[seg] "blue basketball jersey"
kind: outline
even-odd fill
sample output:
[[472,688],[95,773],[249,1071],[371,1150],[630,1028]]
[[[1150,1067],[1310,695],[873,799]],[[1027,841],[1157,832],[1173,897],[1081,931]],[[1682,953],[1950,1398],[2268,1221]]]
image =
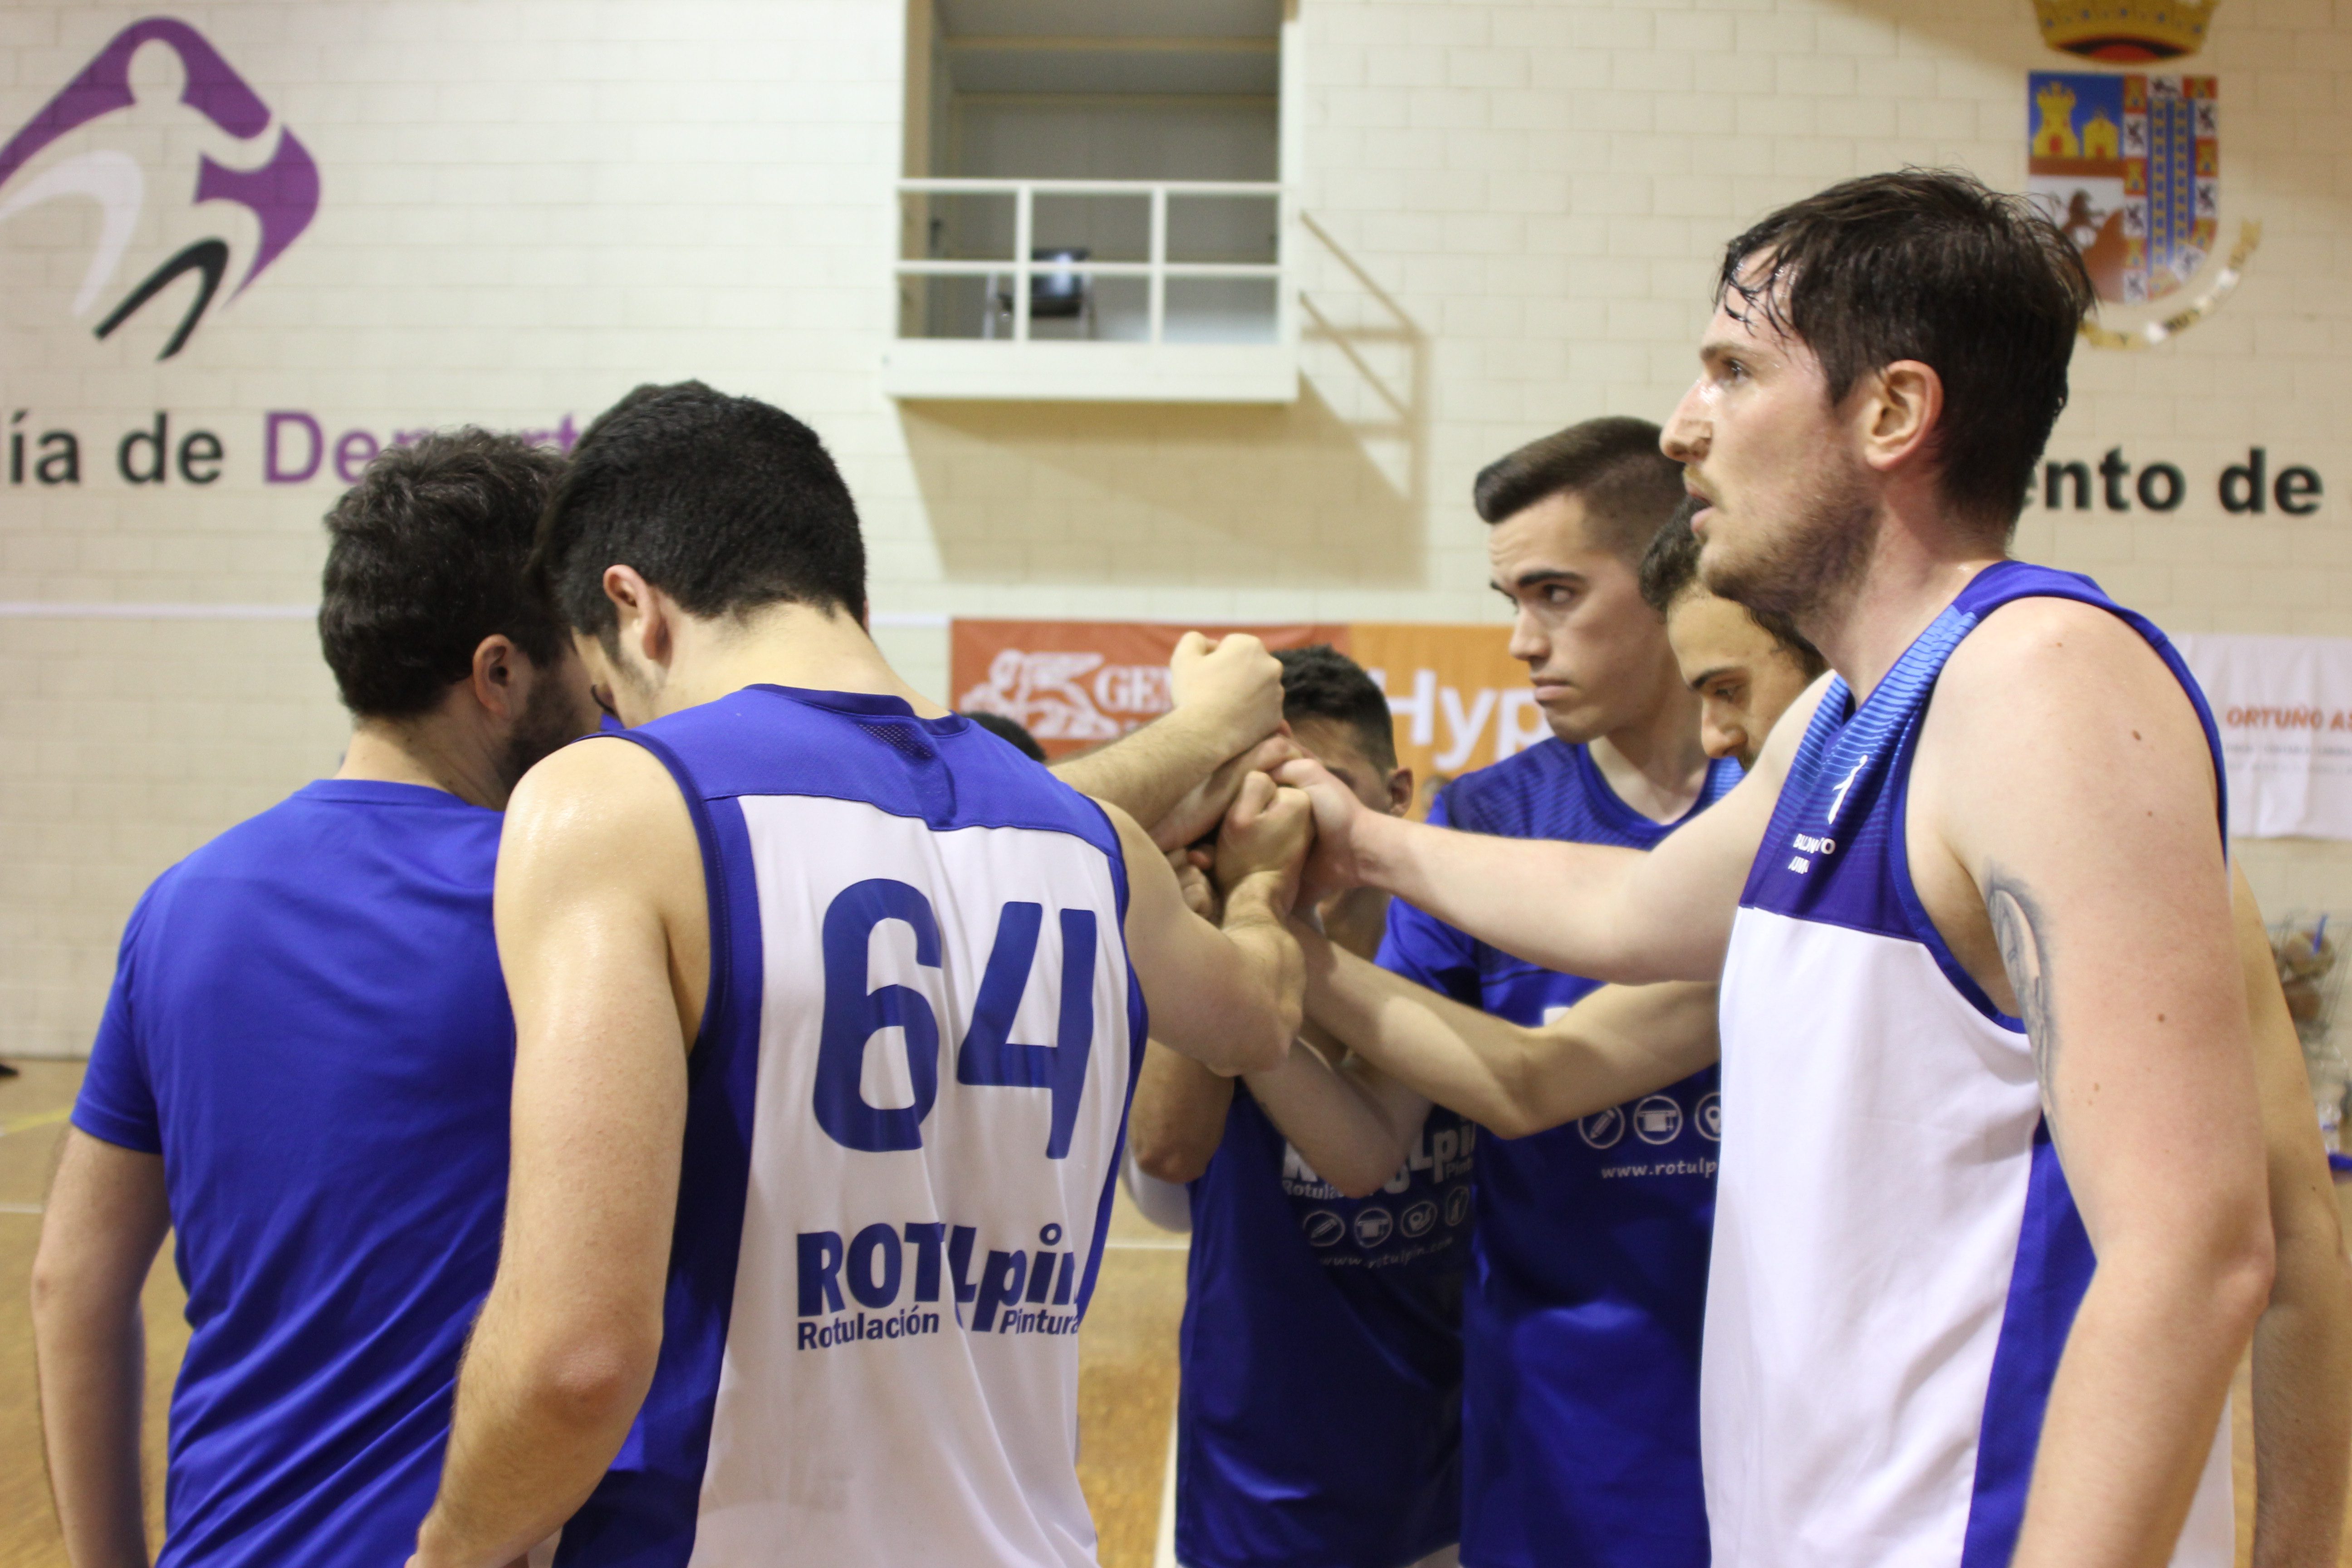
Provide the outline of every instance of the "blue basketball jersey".
[[666,765],[685,798],[700,842],[711,927],[710,994],[689,1062],[689,1101],[661,1354],[647,1399],[611,1471],[562,1534],[563,1567],[751,1563],[993,1564],[1082,1568],[1094,1562],[1095,1534],[1076,1476],[1076,1335],[1099,1266],[1129,1092],[1147,1030],[1122,932],[1128,889],[1119,839],[1102,810],[966,719],[919,720],[897,698],[757,686],[627,732]]
[[1351,1201],[1315,1173],[1243,1087],[1237,1086],[1219,1150],[1190,1190],[1192,1221],[1178,1419],[1176,1556],[1186,1568],[1402,1568],[1457,1540],[1459,1520],[1460,1295],[1466,1257],[1475,1128],[1442,1108],[1433,1110],[1402,1168],[1381,1193]]
[[[1697,1368],[1722,1112],[1714,1068],[1653,1095],[1527,1139],[1480,1139],[1472,1268],[1464,1304],[1465,1382],[1462,1558],[1471,1568],[1706,1568],[1708,1543],[1698,1462]],[[1676,826],[1641,816],[1614,795],[1583,747],[1553,739],[1454,781],[1433,802],[1430,821],[1483,834],[1652,848]],[[1398,900],[1379,960],[1388,969],[1512,1021],[1531,1026],[1556,1016],[1597,984],[1509,956]],[[1736,763],[1713,763],[1694,815],[1728,792],[1741,776]]]
[[437,1488],[460,1348],[496,1269],[507,1177],[513,1028],[491,925],[492,884],[501,817],[439,790],[404,784],[325,780],[226,833],[159,877],[134,910],[72,1121],[93,1138],[161,1157],[192,1336],[172,1397],[163,1568],[369,1567],[404,1561]]
[[[2113,612],[2149,641],[2192,700],[2222,780],[2218,738],[2194,679],[2160,632],[2075,574],[2006,561],[1978,573],[1856,708],[1843,680],[1832,680],[1801,744],[1742,896],[1722,981],[1723,1074],[1729,1106],[1706,1339],[1702,1426],[1717,1561],[1729,1568],[1895,1563],[2004,1568],[2015,1547],[2051,1383],[2095,1260],[2043,1121],[2037,1073],[2021,1021],[2000,1013],[1953,956],[1919,901],[1908,863],[1904,807],[1920,728],[1945,662],[1986,616],[2020,597],[2063,597]],[[2229,1420],[2223,1415],[2174,1562],[2178,1568],[2226,1568],[2234,1552]]]

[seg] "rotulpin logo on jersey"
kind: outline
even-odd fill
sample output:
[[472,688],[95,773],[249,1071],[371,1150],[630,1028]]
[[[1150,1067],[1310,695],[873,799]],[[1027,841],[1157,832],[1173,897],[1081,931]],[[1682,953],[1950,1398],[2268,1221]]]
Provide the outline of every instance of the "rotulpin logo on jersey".
[[[231,299],[251,286],[307,228],[319,208],[320,175],[309,152],[214,46],[186,22],[152,16],[127,26],[0,147],[0,223],[66,197],[97,203],[101,220],[69,313],[83,320],[105,303],[92,329],[97,339],[110,339],[159,298],[180,308],[177,319],[158,328],[158,360],[179,354],[226,283]],[[193,290],[172,286],[193,275]]]
[[2102,306],[2099,320],[2084,323],[2084,334],[2100,346],[2127,348],[2158,344],[2210,313],[2232,290],[2260,237],[2259,226],[2242,223],[2230,254],[2213,267],[2221,227],[2220,119],[2217,79],[2210,76],[2032,72],[2028,79],[2029,192],[2080,250]]
[[797,1349],[805,1351],[940,1333],[940,1305],[951,1300],[954,1321],[973,1333],[1065,1335],[1076,1332],[1077,1253],[1062,1247],[1064,1227],[1051,1222],[1039,1229],[1037,1248],[986,1249],[975,1270],[978,1228],[939,1222],[867,1224],[846,1240],[834,1230],[797,1234]]

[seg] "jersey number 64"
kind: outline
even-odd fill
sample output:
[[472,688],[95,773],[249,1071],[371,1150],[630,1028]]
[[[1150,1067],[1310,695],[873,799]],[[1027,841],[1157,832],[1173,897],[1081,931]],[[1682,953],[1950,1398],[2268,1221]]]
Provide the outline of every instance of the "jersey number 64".
[[[931,903],[919,889],[895,879],[874,879],[855,883],[835,897],[822,921],[824,1000],[812,1107],[820,1128],[845,1148],[875,1152],[917,1149],[938,1091],[940,1023],[929,999],[908,985],[887,984],[867,989],[870,932],[883,921],[902,921],[915,932],[917,963],[934,969],[941,967],[940,928]],[[969,1026],[956,1054],[956,1079],[961,1084],[1047,1089],[1051,1096],[1051,1125],[1045,1156],[1060,1160],[1068,1154],[1091,1053],[1097,921],[1092,910],[1061,910],[1062,954],[1057,1030],[1053,1045],[1015,1044],[1010,1034],[1035,959],[1045,910],[1039,903],[1015,900],[1003,906]],[[864,1098],[861,1086],[866,1045],[877,1032],[895,1027],[902,1032],[914,1101],[904,1107],[875,1107]]]

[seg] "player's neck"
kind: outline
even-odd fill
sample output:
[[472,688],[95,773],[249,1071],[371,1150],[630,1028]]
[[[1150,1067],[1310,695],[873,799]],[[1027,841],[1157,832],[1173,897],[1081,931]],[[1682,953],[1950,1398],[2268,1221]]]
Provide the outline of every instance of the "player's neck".
[[507,776],[504,753],[492,737],[446,710],[438,710],[411,720],[369,718],[359,720],[335,779],[405,784],[443,791],[485,809],[504,810],[514,782]]
[[1948,519],[1933,511],[1909,518],[1895,510],[1883,520],[1869,561],[1850,589],[1819,611],[1800,618],[1800,627],[1822,653],[1861,703],[1913,643],[1977,573],[2004,558],[2003,552],[1985,543],[1980,533],[1953,526]]
[[1676,680],[1664,684],[1656,701],[1638,719],[1592,740],[1587,748],[1594,764],[1617,797],[1636,812],[1656,822],[1674,822],[1688,813],[1704,791],[1709,763],[1700,737],[1697,699]]
[[938,718],[948,712],[906,683],[887,663],[863,626],[850,616],[799,604],[767,606],[746,623],[686,620],[676,626],[676,650],[656,706],[663,715],[696,706],[758,684],[898,698],[908,702],[920,717]]

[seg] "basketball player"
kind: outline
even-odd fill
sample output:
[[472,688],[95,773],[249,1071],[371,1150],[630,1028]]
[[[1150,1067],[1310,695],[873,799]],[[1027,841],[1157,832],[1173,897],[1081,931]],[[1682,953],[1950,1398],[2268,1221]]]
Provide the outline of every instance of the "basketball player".
[[508,794],[538,758],[596,724],[588,683],[551,607],[525,573],[534,528],[561,459],[510,437],[472,429],[385,450],[331,512],[319,633],[355,731],[339,773],[215,839],[159,878],[136,907],[47,1204],[34,1278],[34,1315],[49,1470],[68,1558],[80,1568],[149,1563],[140,1480],[141,1289],[167,1226],[173,1233],[193,1332],[173,1394],[163,1563],[369,1565],[398,1561],[433,1498],[465,1328],[490,1285],[499,1242],[514,1037],[491,929],[492,873]]
[[[1354,1055],[1331,1065],[1297,1049],[1281,1070],[1249,1075],[1253,1089],[1301,1149],[1392,1148],[1400,1116],[1425,1099],[1460,1111],[1506,1138],[1543,1131],[1648,1094],[1717,1062],[1714,987],[1677,983],[1644,987],[1601,986],[1556,1022],[1528,1029],[1443,999],[1304,932],[1310,1021],[1351,1041]],[[2305,1070],[2261,912],[2242,869],[2232,866],[2233,921],[2259,1078],[2276,1277],[2254,1340],[2255,1563],[2334,1564],[2352,1446],[2352,1286],[2330,1173],[2311,1110]],[[1809,685],[1803,665],[1819,657],[1790,626],[1711,595],[1696,580],[1697,543],[1679,512],[1643,556],[1643,597],[1664,610],[1683,672],[1706,705],[1705,731],[1711,754],[1722,755],[1760,741]]]
[[500,866],[498,932],[517,1018],[513,1173],[501,1266],[465,1364],[441,1494],[417,1538],[419,1564],[500,1564],[561,1524],[560,1563],[761,1562],[1087,1564],[1095,1539],[1075,1474],[1076,1331],[1095,1278],[1147,995],[1158,1037],[1228,1072],[1278,1059],[1297,1025],[1298,952],[1284,928],[1307,828],[1304,803],[1255,774],[1223,832],[1219,866],[1229,885],[1222,932],[1186,910],[1167,862],[1123,812],[1107,811],[904,686],[865,635],[864,551],[851,499],[813,432],[772,407],[689,383],[640,395],[585,436],[542,521],[539,556],[604,700],[632,729],[551,756],[516,793]]
[[[1714,1188],[1706,1112],[1717,1087],[1709,1068],[1610,1121],[1479,1145],[1473,1265],[1465,1289],[1462,1561],[1481,1568],[1577,1561],[1628,1568],[1705,1568],[1708,1545],[1697,1457],[1696,1370]],[[1678,473],[1657,451],[1657,427],[1633,418],[1597,418],[1568,428],[1501,458],[1479,476],[1473,499],[1486,522],[1493,584],[1516,608],[1511,651],[1527,663],[1551,737],[1444,787],[1431,808],[1430,822],[1507,839],[1574,839],[1638,850],[1651,848],[1733,786],[1738,769],[1709,762],[1698,745],[1697,700],[1680,680],[1660,617],[1641,599],[1636,569],[1643,549],[1682,498]],[[1379,962],[1398,973],[1519,1024],[1533,1025],[1576,1003],[1596,982],[1525,962],[1422,909],[1393,904]]]
[[2273,1279],[2260,1116],[2230,909],[2217,749],[2201,699],[2162,636],[2081,578],[2011,561],[2004,552],[2027,479],[2065,395],[2067,361],[2090,290],[2075,249],[2025,205],[1956,174],[1911,171],[1853,181],[1777,212],[1728,247],[1698,376],[1665,434],[1695,496],[1705,581],[1726,597],[1788,614],[1836,672],[1777,732],[1729,798],[1649,855],[1588,844],[1509,845],[1373,815],[1308,762],[1281,771],[1315,795],[1319,881],[1381,886],[1512,951],[1620,981],[1721,975],[1726,1135],[1702,1377],[1708,1510],[1718,1563],[2223,1564],[2233,1550],[2224,1394]]
[[[1460,1300],[1467,1243],[1474,1131],[1450,1111],[1430,1110],[1371,1158],[1376,1173],[1353,1184],[1307,1169],[1249,1091],[1155,1044],[1139,1082],[1130,1131],[1139,1167],[1160,1181],[1188,1183],[1191,1235],[1176,1440],[1175,1556],[1187,1568],[1324,1568],[1336,1563],[1385,1568],[1425,1561],[1450,1563],[1459,1531]],[[1280,652],[1284,711],[1293,739],[1373,808],[1402,814],[1412,805],[1412,775],[1397,765],[1390,711],[1379,686],[1346,656],[1321,645]],[[1386,897],[1360,888],[1319,911],[1331,939],[1369,956],[1381,938]],[[1304,1049],[1342,1050],[1324,1037]]]
[[1688,525],[1697,503],[1687,500],[1647,547],[1640,570],[1643,600],[1664,619],[1666,634],[1683,679],[1700,700],[1701,741],[1710,758],[1734,757],[1744,770],[1753,767],[1774,722],[1827,668],[1827,663],[1782,613],[1743,606],[1707,592],[1698,579],[1699,542]]

